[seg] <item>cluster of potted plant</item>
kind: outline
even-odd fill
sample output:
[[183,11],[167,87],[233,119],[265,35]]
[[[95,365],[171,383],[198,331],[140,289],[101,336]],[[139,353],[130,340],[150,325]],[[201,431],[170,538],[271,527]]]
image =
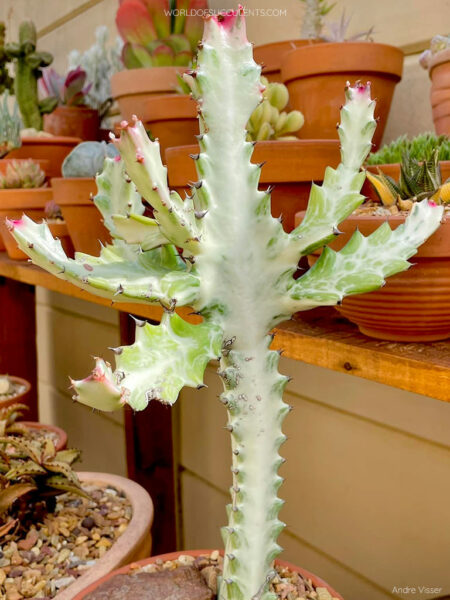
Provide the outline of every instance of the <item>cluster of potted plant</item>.
[[[277,472],[283,460],[278,451],[285,440],[281,425],[291,409],[282,399],[289,378],[278,372],[279,353],[270,349],[272,328],[298,311],[324,305],[338,305],[344,298],[379,288],[387,277],[407,270],[418,247],[437,231],[445,208],[427,197],[415,201],[403,225],[393,230],[386,223],[366,237],[356,232],[342,250],[335,252],[327,244],[339,234],[337,226],[365,201],[360,192],[366,175],[360,170],[370,150],[376,123],[369,85],[347,86],[338,131],[341,144],[341,161],[336,168],[327,167],[322,185],[313,185],[308,207],[300,225],[289,234],[271,214],[271,191],[258,190],[262,166],[251,162],[254,145],[246,127],[256,107],[263,101],[259,67],[252,61],[252,46],[247,40],[242,9],[207,18],[203,39],[191,88],[198,102],[202,127],[198,152],[192,158],[196,167],[196,181],[185,200],[168,186],[167,171],[162,162],[159,143],[148,138],[142,121],[122,122],[120,139],[113,139],[121,158],[105,158],[101,198],[96,202],[113,241],[102,249],[100,256],[79,255],[71,260],[44,224],[36,224],[26,216],[9,224],[18,244],[31,260],[56,276],[116,302],[135,302],[162,305],[165,310],[160,325],[137,321],[135,344],[115,349],[116,369],[99,358],[90,377],[72,383],[77,399],[88,406],[108,412],[126,406],[142,411],[153,400],[172,406],[183,386],[203,388],[203,375],[209,360],[216,360],[225,391],[219,397],[227,411],[232,450],[232,484],[227,526],[223,528],[224,552],[212,551],[176,553],[135,563],[96,581],[75,595],[76,600],[113,600],[129,596],[157,598],[162,589],[169,598],[185,586],[196,598],[234,600],[319,598],[323,600],[342,599],[332,587],[304,569],[275,560],[282,550],[276,541],[284,526],[278,516],[283,503],[277,494],[283,480]],[[297,261],[317,249],[322,251],[313,268],[298,277]],[[200,324],[190,324],[177,315],[174,308],[187,305],[203,318]],[[224,120],[223,97],[227,100]]]

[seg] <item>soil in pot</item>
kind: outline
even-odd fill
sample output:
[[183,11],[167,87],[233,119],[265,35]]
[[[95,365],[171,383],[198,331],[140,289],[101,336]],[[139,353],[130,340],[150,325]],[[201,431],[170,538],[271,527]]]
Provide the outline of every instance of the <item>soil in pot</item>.
[[7,377],[10,383],[10,388],[0,395],[0,409],[6,408],[17,403],[28,405],[28,399],[31,389],[31,384],[26,380],[22,378],[14,376],[7,376],[3,375],[2,378]]
[[[131,598],[152,598],[152,600],[163,600],[169,598],[176,600],[191,598],[198,600],[217,600],[217,579],[222,570],[222,558],[219,551],[198,550],[198,551],[177,552],[151,558],[118,570],[92,585],[73,600],[122,600],[127,597]],[[304,570],[283,561],[276,561],[277,574],[270,584],[270,588],[280,600],[313,600],[318,598],[318,591],[322,590],[322,600],[342,600],[341,596],[319,578]]]
[[157,95],[175,94],[179,83],[177,78],[177,74],[181,74],[189,70],[184,67],[165,66],[167,67],[155,67],[124,70],[114,74],[111,79],[111,86],[113,98],[118,102],[121,114],[124,119],[130,121],[133,115],[137,115],[143,122],[146,109],[146,103],[149,97]]
[[[295,213],[306,208],[312,182],[321,183],[326,166],[336,167],[340,160],[340,147],[338,140],[301,140],[291,141],[276,140],[257,143],[251,161],[256,164],[265,163],[262,168],[260,182],[260,189],[265,190],[270,186],[275,186],[272,192],[272,213],[274,217],[282,216],[284,229],[288,232],[294,228]],[[170,188],[177,190],[184,198],[184,192],[188,190],[188,182],[193,182],[198,179],[194,161],[191,157],[199,152],[199,147],[195,145],[175,148],[170,148],[165,152]]]
[[101,214],[91,199],[97,192],[97,186],[94,178],[53,178],[51,182],[54,201],[61,209],[71,239],[76,252],[88,253],[95,256],[99,255],[101,248],[101,243],[105,244],[111,241],[109,233],[102,221]]
[[2,555],[0,559],[0,597],[11,599],[27,597],[50,599],[69,586],[96,564],[113,545],[116,540],[126,531],[132,517],[132,508],[129,499],[118,489],[113,486],[102,486],[86,483],[83,487],[90,497],[89,499],[81,498],[72,494],[65,494],[57,498],[56,510],[42,518],[42,521],[31,526],[27,533],[21,532],[9,534],[2,539]]
[[99,135],[100,123],[98,111],[92,108],[77,106],[58,106],[52,113],[44,115],[44,131],[50,133],[55,136],[66,136],[79,138],[82,140],[98,140]]
[[35,160],[43,159],[49,161],[48,171],[44,169],[48,177],[61,177],[61,167],[65,157],[70,153],[72,149],[80,143],[81,139],[77,137],[72,137],[50,136],[46,137],[37,136],[23,138],[21,147],[10,152],[7,156],[8,159],[13,158],[31,158]]
[[[447,215],[439,229],[424,243],[410,260],[414,265],[407,270],[388,278],[384,287],[373,292],[346,297],[338,311],[358,326],[361,332],[368,336],[389,341],[410,342],[423,342],[447,339],[450,335],[450,214],[447,210]],[[340,250],[347,242],[357,228],[366,237],[387,220],[393,230],[403,223],[408,213],[393,214],[389,216],[384,212],[380,214],[365,214],[365,207],[361,207],[362,214],[353,214],[338,226],[342,234],[329,244],[335,250]],[[312,265],[317,259],[319,254],[315,254],[308,258]],[[297,216],[301,221],[302,215]]]
[[346,42],[344,43],[323,43],[304,46],[285,55],[282,67],[282,80],[288,87],[291,108],[302,111],[306,122],[298,134],[299,138],[322,138],[333,139],[337,137],[336,126],[340,119],[339,113],[344,100],[344,89],[347,81],[354,83],[360,79],[363,83],[370,81],[372,85],[372,98],[376,98],[375,116],[378,120],[377,127],[372,140],[376,149],[380,144],[386,124],[395,87],[401,78],[403,66],[403,52],[396,47],[369,42]]

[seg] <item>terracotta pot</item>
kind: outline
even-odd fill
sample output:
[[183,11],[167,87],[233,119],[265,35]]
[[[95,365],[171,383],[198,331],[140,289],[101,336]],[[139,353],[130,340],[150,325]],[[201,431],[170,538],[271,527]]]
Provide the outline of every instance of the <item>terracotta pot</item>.
[[91,198],[97,191],[96,183],[94,178],[52,178],[51,182],[54,200],[60,207],[76,252],[81,252],[93,255],[99,255],[101,248],[101,242],[105,244],[111,241],[109,233],[103,224],[101,214],[96,207]]
[[[361,332],[371,337],[385,340],[405,342],[423,342],[447,339],[450,335],[450,220],[448,217],[437,231],[424,243],[410,260],[414,265],[408,270],[388,278],[384,287],[374,292],[347,297],[338,309],[346,318],[357,324]],[[339,251],[347,242],[357,228],[366,237],[386,221],[385,217],[365,215],[353,215],[338,226],[343,233],[328,245]],[[399,215],[393,215],[388,218],[389,225],[394,229],[404,222],[405,218]],[[317,260],[319,251],[308,258],[311,265]],[[296,217],[300,222],[303,215],[301,214]]]
[[195,137],[199,132],[199,128],[196,103],[189,95],[173,94],[149,96],[142,104],[142,112],[139,116],[154,139],[158,138],[162,155],[168,147],[183,146],[195,142]]
[[[103,583],[116,575],[129,573],[131,569],[135,571],[136,565],[143,566],[154,563],[159,560],[165,561],[176,560],[181,555],[187,555],[195,557],[202,555],[209,555],[214,551],[209,549],[207,550],[186,550],[169,553],[145,559],[121,568],[103,577],[85,589],[73,598],[73,600],[89,600],[88,595],[96,589]],[[275,560],[276,564],[289,568],[292,572],[296,572],[300,574],[304,577],[310,579],[316,587],[325,587],[335,599],[343,600],[342,596],[321,579],[308,571],[283,560]]]
[[262,75],[266,77],[271,82],[282,82],[281,67],[283,59],[287,53],[299,47],[310,45],[314,43],[318,43],[318,40],[313,40],[295,39],[259,45],[254,47],[253,54],[255,62],[262,65]]
[[0,190],[0,234],[7,251],[9,258],[17,260],[26,260],[28,257],[19,249],[15,240],[12,236],[7,227],[5,222],[6,218],[14,219],[20,219],[24,213],[35,221],[42,221],[45,217],[45,205],[52,200],[53,196],[51,188],[37,188],[35,189],[14,189]]
[[82,591],[112,571],[126,564],[135,562],[149,555],[151,550],[151,535],[150,530],[153,520],[154,509],[152,501],[146,490],[138,484],[128,479],[117,475],[98,473],[81,472],[77,474],[83,483],[106,483],[124,492],[132,504],[133,515],[128,527],[113,545],[96,564],[67,588],[56,595],[57,600],[72,600],[79,597]]
[[450,47],[438,53],[431,58],[429,66],[429,75],[432,81],[430,96],[432,108],[433,119],[436,133],[450,135]]
[[339,112],[344,100],[344,90],[347,80],[353,84],[359,80],[372,82],[372,97],[377,99],[375,115],[379,119],[373,139],[376,148],[380,145],[390,108],[395,86],[401,79],[404,55],[400,49],[389,45],[366,42],[346,42],[344,43],[323,43],[304,46],[285,55],[282,67],[282,77],[289,90],[291,108],[300,110],[305,118],[305,124],[298,133],[299,138],[323,138],[332,139],[337,137],[336,126],[340,119]]
[[[272,194],[272,213],[274,217],[283,216],[283,225],[285,230],[289,232],[294,228],[294,219],[296,211],[306,208],[312,181],[321,182],[326,166],[336,167],[340,160],[340,154],[339,143],[334,140],[309,140],[287,141],[276,140],[257,142],[252,158],[252,162],[257,163],[267,162],[262,169],[260,183],[260,189],[266,190],[269,185],[275,185]],[[166,160],[168,168],[169,185],[180,193],[184,198],[184,192],[188,187],[188,182],[192,182],[197,180],[195,165],[189,154],[197,154],[200,149],[196,145],[173,148],[169,148],[166,152]]]
[[49,160],[49,165],[48,172],[46,171],[48,177],[61,177],[61,166],[64,159],[71,151],[71,150],[81,142],[81,138],[71,137],[61,137],[57,136],[49,137],[38,137],[30,137],[22,139],[22,146],[8,153],[8,158],[28,158]]
[[129,120],[134,114],[143,119],[147,99],[154,94],[161,95],[174,94],[178,84],[177,73],[182,74],[189,69],[182,67],[166,66],[168,67],[156,67],[125,70],[115,73],[111,79],[111,84],[112,94],[114,98],[118,102],[121,114],[124,119]]
[[57,451],[63,450],[67,447],[67,443],[68,437],[66,432],[62,429],[56,426],[52,425],[43,424],[39,422],[29,421],[20,421],[20,423],[31,429],[43,431],[50,431],[58,436],[58,440],[56,443],[56,447]]
[[[400,177],[400,163],[389,163],[391,164],[371,165],[366,166],[367,171],[371,173],[378,174],[378,168],[386,175],[394,179],[394,181],[398,182]],[[366,197],[375,201],[379,201],[379,197],[370,182],[366,179],[363,185],[361,192]],[[443,183],[450,177],[450,160],[448,161],[442,161],[439,163],[441,171],[441,177]]]
[[23,392],[19,393],[15,396],[6,400],[0,400],[0,409],[6,408],[12,405],[17,403],[21,403],[29,406],[29,397],[31,389],[31,384],[26,380],[20,377],[14,376],[8,376],[9,380],[17,384],[19,384],[25,388]]
[[99,134],[100,123],[98,111],[92,108],[77,106],[58,106],[52,113],[44,115],[44,131],[50,133],[55,136],[68,136],[80,138],[82,140],[98,140]]

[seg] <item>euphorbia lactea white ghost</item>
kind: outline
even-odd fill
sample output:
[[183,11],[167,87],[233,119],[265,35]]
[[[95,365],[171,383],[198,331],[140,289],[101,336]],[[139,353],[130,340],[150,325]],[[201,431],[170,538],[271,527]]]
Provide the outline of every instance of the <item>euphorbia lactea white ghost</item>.
[[[359,170],[368,153],[376,124],[369,85],[347,86],[339,131],[342,161],[337,169],[327,168],[322,186],[313,185],[306,215],[300,226],[288,234],[271,214],[270,192],[258,191],[261,166],[250,163],[254,145],[246,141],[246,123],[261,99],[260,68],[252,59],[252,45],[247,41],[243,13],[242,9],[206,19],[196,70],[189,78],[199,105],[200,153],[194,157],[199,178],[186,200],[168,189],[166,168],[162,165],[158,141],[150,142],[141,122],[123,123],[120,139],[114,141],[123,160],[106,159],[104,172],[97,177],[99,192],[95,200],[114,241],[102,250],[99,258],[80,254],[69,260],[45,224],[36,224],[26,217],[9,225],[17,241],[33,262],[91,292],[118,302],[159,303],[166,309],[160,325],[138,323],[135,344],[117,349],[116,371],[99,358],[92,376],[73,384],[80,402],[104,410],[114,410],[125,404],[142,411],[152,399],[172,405],[183,386],[201,387],[207,362],[217,358],[224,389],[220,399],[228,410],[228,429],[231,435],[233,481],[228,525],[223,530],[225,545],[224,573],[219,596],[221,600],[273,600],[268,584],[273,576],[273,560],[282,551],[276,540],[285,525],[277,518],[283,502],[277,495],[282,479],[276,472],[283,461],[278,451],[285,438],[280,427],[290,408],[282,399],[288,378],[278,373],[279,353],[270,349],[272,328],[298,311],[339,303],[345,295],[367,292],[382,286],[385,277],[409,268],[408,258],[438,228],[443,210],[426,200],[416,204],[405,224],[392,231],[387,223],[367,238],[357,232],[339,253],[325,246],[339,233],[337,227],[363,200],[360,190],[366,175]],[[324,250],[315,265],[299,279],[293,278],[300,257],[322,246]],[[202,324],[188,324],[174,310],[188,304],[204,318]],[[154,218],[145,217],[141,196],[154,208]]]

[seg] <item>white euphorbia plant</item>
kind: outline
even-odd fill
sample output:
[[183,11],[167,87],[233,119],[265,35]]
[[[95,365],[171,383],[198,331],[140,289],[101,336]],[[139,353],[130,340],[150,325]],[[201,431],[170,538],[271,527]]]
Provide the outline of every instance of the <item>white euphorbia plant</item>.
[[[322,305],[336,305],[345,295],[371,291],[383,285],[385,277],[409,268],[407,260],[438,227],[443,209],[426,200],[416,204],[405,224],[392,231],[387,223],[367,238],[357,232],[339,253],[325,246],[338,233],[337,226],[364,200],[360,192],[365,175],[359,170],[369,151],[375,124],[369,86],[348,86],[339,129],[342,161],[337,169],[327,168],[322,186],[313,185],[306,216],[300,226],[288,234],[271,214],[270,192],[258,191],[261,166],[250,163],[254,145],[246,140],[245,124],[261,99],[260,68],[252,59],[252,46],[246,39],[244,18],[241,10],[207,19],[196,70],[190,78],[200,110],[200,154],[194,157],[199,178],[186,200],[168,189],[166,168],[162,165],[158,141],[150,142],[140,121],[122,124],[121,138],[114,141],[123,159],[107,159],[103,173],[98,178],[99,193],[95,201],[114,240],[96,258],[79,253],[73,261],[65,256],[59,241],[53,239],[46,224],[35,224],[26,217],[10,224],[13,235],[32,261],[58,276],[112,301],[161,304],[165,310],[160,326],[138,323],[135,344],[117,349],[116,370],[99,358],[92,374],[85,380],[73,382],[79,401],[101,410],[114,410],[126,404],[142,411],[152,399],[172,405],[183,386],[201,387],[206,364],[217,358],[224,389],[221,399],[228,412],[228,429],[231,435],[233,481],[228,525],[223,529],[225,556],[220,600],[273,600],[268,584],[273,576],[273,561],[282,550],[276,541],[284,526],[277,516],[284,502],[277,496],[282,480],[277,471],[283,460],[278,451],[285,438],[281,425],[290,408],[283,400],[283,391],[289,379],[278,372],[279,353],[270,349],[272,328],[296,312]],[[294,280],[299,258],[322,246],[324,251],[312,269]],[[182,305],[190,305],[204,320],[196,325],[185,322],[174,310]],[[141,196],[154,208],[154,219],[145,216]]]

